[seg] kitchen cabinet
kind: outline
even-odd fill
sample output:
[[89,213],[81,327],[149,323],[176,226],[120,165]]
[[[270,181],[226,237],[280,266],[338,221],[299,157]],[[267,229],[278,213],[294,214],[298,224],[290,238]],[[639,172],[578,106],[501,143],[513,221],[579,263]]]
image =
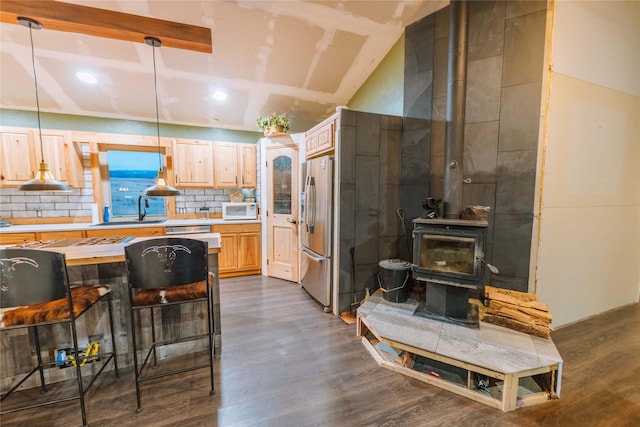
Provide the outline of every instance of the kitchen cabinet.
[[3,186],[16,186],[32,178],[34,173],[37,168],[32,152],[31,131],[27,129],[12,129],[2,128],[1,132],[0,149],[0,184]]
[[177,187],[205,187],[210,188],[214,185],[212,144],[210,141],[188,140],[183,140],[179,139],[173,141],[175,183]]
[[70,131],[42,130],[42,147],[40,143],[40,137],[37,129],[17,128],[9,128],[3,127],[0,131],[1,135],[0,150],[1,157],[0,162],[0,186],[16,186],[33,178],[42,160],[42,155],[55,179],[66,182],[72,187],[79,188],[84,187],[84,175],[81,150],[72,140],[72,135]]
[[238,149],[239,151],[239,164],[241,168],[240,173],[241,178],[240,182],[243,188],[255,188],[257,185],[257,180],[256,145],[252,144],[241,144]]
[[335,149],[335,141],[336,121],[337,115],[334,115],[314,127],[305,133],[306,149],[306,157],[311,158],[330,153]]
[[72,231],[63,231],[41,232],[37,233],[37,239],[35,240],[44,241],[68,239],[84,238],[84,234],[83,230],[74,230]]
[[119,228],[115,226],[112,228],[105,228],[85,230],[86,237],[90,238],[93,237],[110,237],[119,236],[123,237],[128,236],[138,237],[151,236],[164,236],[164,227],[148,227],[126,228]]
[[36,232],[19,232],[17,233],[4,233],[0,234],[0,245],[12,245],[19,244],[36,241]]
[[245,144],[222,142],[214,142],[214,184],[215,188],[228,188],[232,189],[243,188],[255,188],[257,184],[256,146],[253,144]]
[[230,277],[255,274],[261,274],[261,224],[258,223],[254,224],[224,224],[212,226],[212,232],[220,233],[221,239],[221,251],[219,255],[219,271],[221,277]]
[[[42,130],[42,145],[44,153],[44,159],[48,165],[55,179],[67,182],[71,187],[78,188],[84,188],[84,173],[82,161],[82,153],[80,147],[75,144],[72,139],[72,133],[68,131]],[[34,150],[36,158],[37,166],[42,160],[42,156],[40,148],[40,143],[37,131],[33,131]]]

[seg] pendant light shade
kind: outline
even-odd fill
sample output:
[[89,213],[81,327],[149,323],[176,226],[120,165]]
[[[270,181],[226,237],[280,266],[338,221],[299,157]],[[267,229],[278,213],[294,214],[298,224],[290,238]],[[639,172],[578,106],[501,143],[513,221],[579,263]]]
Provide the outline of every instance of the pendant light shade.
[[71,188],[65,183],[55,180],[52,174],[49,170],[44,158],[44,154],[41,125],[39,100],[38,91],[37,77],[35,65],[35,59],[33,42],[32,29],[41,29],[42,25],[37,21],[30,18],[22,17],[16,18],[20,24],[29,28],[31,47],[31,52],[34,78],[38,125],[38,134],[40,142],[41,156],[41,161],[39,166],[39,170],[35,173],[35,178],[19,185],[16,190],[25,191],[40,191],[63,192],[72,192]]
[[161,46],[161,41],[154,37],[145,37],[145,43],[153,47],[154,82],[155,101],[156,111],[156,117],[157,139],[159,163],[159,170],[157,179],[155,185],[147,188],[143,191],[143,195],[164,197],[171,196],[175,196],[180,194],[179,190],[167,184],[164,175],[162,164],[162,160],[160,138],[159,109],[158,105],[157,78],[155,52],[155,48]]

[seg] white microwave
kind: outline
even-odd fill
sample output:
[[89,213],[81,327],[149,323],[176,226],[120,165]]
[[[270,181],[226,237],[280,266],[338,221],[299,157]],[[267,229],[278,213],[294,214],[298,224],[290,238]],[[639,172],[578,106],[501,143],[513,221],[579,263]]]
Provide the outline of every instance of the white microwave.
[[240,220],[257,219],[257,203],[223,202],[222,205],[222,218],[225,220]]

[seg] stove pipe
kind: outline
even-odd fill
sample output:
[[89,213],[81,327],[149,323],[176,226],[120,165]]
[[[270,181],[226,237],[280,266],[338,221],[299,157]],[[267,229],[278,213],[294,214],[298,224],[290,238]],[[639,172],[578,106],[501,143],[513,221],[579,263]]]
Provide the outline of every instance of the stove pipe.
[[445,148],[444,199],[444,217],[459,219],[462,209],[463,158],[467,65],[468,6],[467,0],[451,0],[450,5],[448,63]]

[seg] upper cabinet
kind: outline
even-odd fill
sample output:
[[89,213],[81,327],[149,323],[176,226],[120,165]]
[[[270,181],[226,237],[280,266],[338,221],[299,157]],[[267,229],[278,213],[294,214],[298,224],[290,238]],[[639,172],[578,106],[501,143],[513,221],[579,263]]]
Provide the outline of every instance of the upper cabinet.
[[212,144],[210,141],[188,140],[182,140],[178,139],[173,141],[174,165],[174,170],[176,186],[181,187],[213,187],[214,183],[213,166],[213,155]]
[[243,188],[255,188],[257,185],[257,168],[256,145],[252,144],[241,144],[239,148],[239,163],[241,167],[241,183]]
[[256,146],[252,144],[245,144],[222,142],[214,142],[214,184],[215,188],[228,188],[232,189],[256,187],[257,183]]
[[336,121],[337,115],[334,115],[314,127],[305,133],[306,149],[306,157],[311,158],[332,152],[335,147],[335,141]]
[[37,167],[32,151],[31,130],[9,130],[3,128],[1,132],[0,161],[0,184],[4,186],[16,186],[25,181],[32,179]]
[[[44,158],[53,174],[54,178],[67,182],[71,187],[80,188],[84,187],[84,174],[82,160],[82,153],[80,147],[73,142],[71,132],[67,131],[60,131],[42,130],[42,137]],[[34,131],[34,145],[36,153],[36,161],[38,165],[41,161],[41,153],[39,149],[39,142],[37,132]]]
[[35,177],[35,173],[38,169],[44,152],[44,159],[55,179],[66,182],[72,187],[80,188],[84,187],[84,175],[82,161],[82,153],[80,147],[73,142],[70,131],[42,130],[42,147],[40,143],[40,137],[36,129],[13,128],[3,127],[0,130],[1,137],[0,148],[0,186],[16,186]]

